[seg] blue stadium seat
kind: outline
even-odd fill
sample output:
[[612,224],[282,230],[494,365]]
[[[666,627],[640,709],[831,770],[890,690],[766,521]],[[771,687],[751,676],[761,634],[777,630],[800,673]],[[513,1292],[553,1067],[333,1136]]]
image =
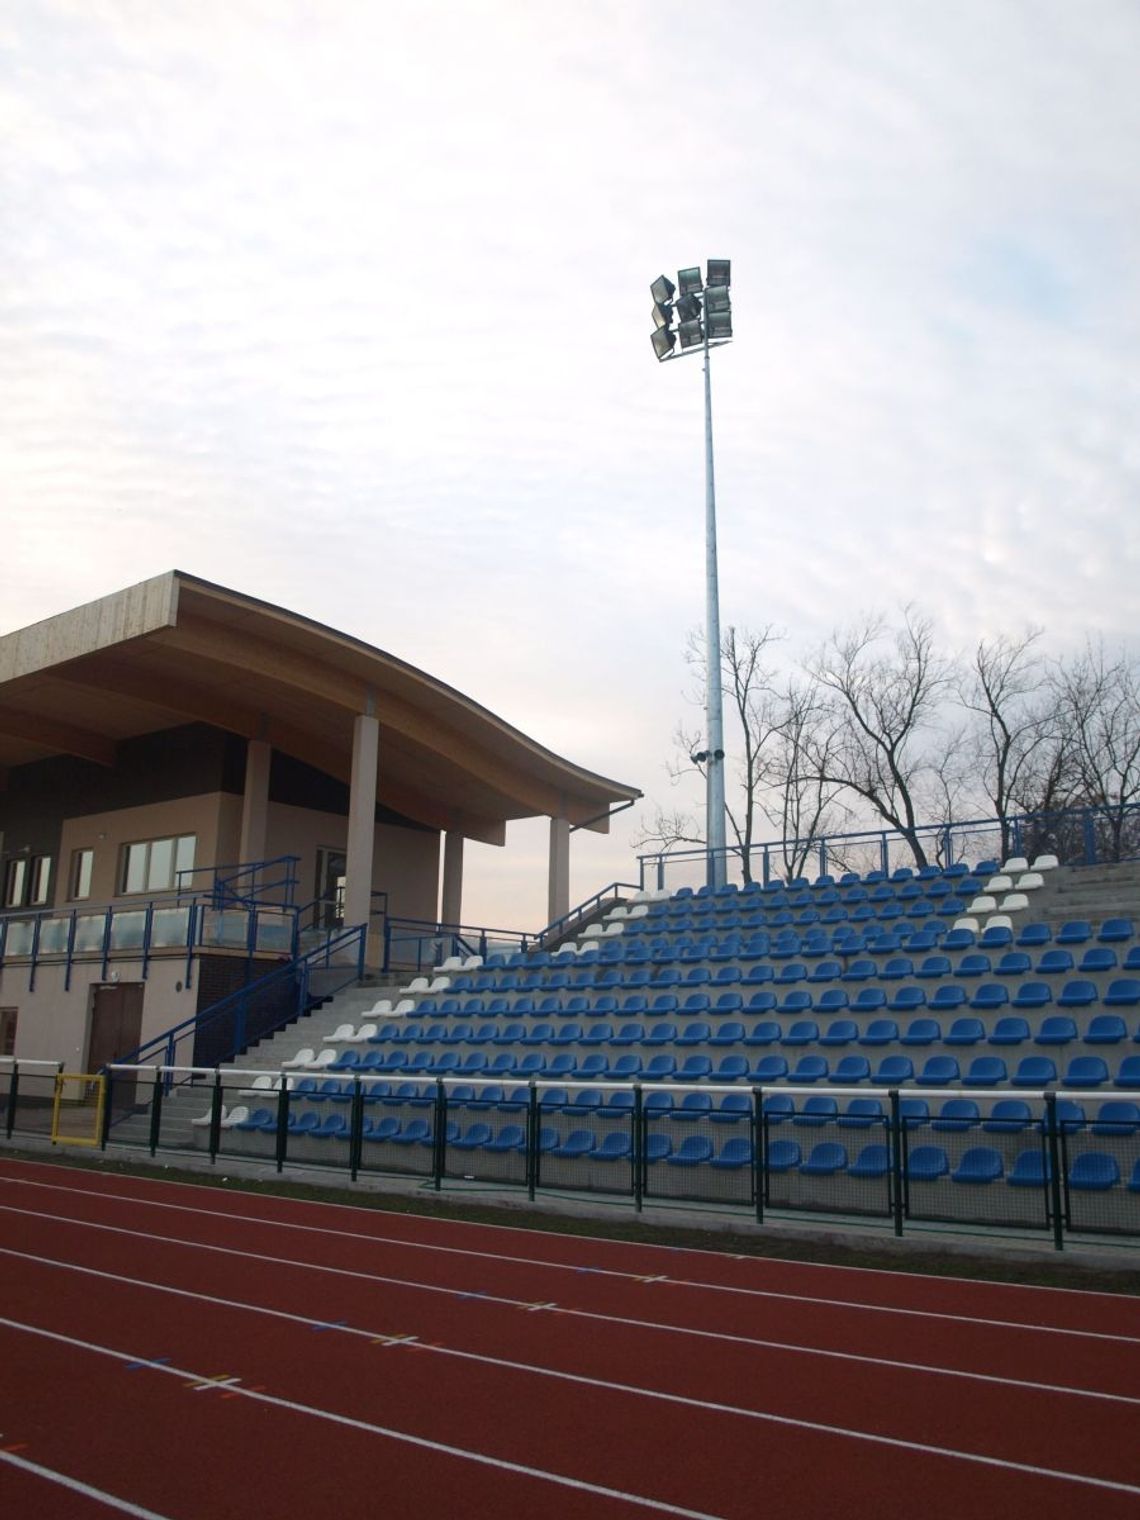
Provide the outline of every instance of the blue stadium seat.
[[981,1020],[975,1017],[961,1017],[954,1020],[945,1034],[944,1043],[955,1046],[972,1046],[984,1040],[985,1028]]
[[999,1151],[990,1147],[974,1147],[964,1153],[958,1165],[951,1175],[954,1182],[969,1185],[987,1185],[1001,1179],[1004,1173],[1003,1159]]
[[708,1037],[708,1044],[712,1047],[716,1048],[725,1047],[733,1047],[741,1043],[745,1037],[745,1027],[742,1021],[736,1020],[731,1020],[723,1023]]
[[1108,1191],[1120,1182],[1119,1166],[1114,1156],[1097,1152],[1087,1151],[1073,1158],[1068,1173],[1069,1188],[1081,1191]]
[[1023,950],[1005,952],[993,965],[993,974],[1005,977],[1018,976],[1026,976],[1031,973],[1032,963],[1030,956]]
[[614,1162],[631,1159],[632,1150],[630,1134],[614,1132],[605,1136],[600,1144],[590,1154],[591,1161]]
[[998,1018],[988,1038],[988,1043],[992,1045],[1011,1046],[1022,1044],[1030,1039],[1030,1030],[1026,1019],[1021,1016],[1010,1015]]
[[877,962],[865,957],[858,957],[851,962],[843,973],[842,979],[847,982],[864,982],[876,978],[878,974]]
[[983,1120],[982,1129],[989,1132],[1006,1133],[1020,1132],[1027,1129],[1032,1121],[1031,1110],[1025,1100],[1004,1098],[995,1101],[987,1118]]
[[983,982],[978,985],[970,999],[970,1005],[972,1009],[990,1012],[1005,1006],[1009,1000],[1007,987],[999,983],[991,983]]
[[936,988],[928,1003],[928,1007],[931,1013],[940,1013],[953,1012],[961,1008],[966,1003],[966,991],[962,986],[944,984]]
[[824,1047],[840,1047],[850,1044],[858,1039],[858,1027],[854,1020],[848,1019],[838,1019],[830,1023],[826,1030],[820,1037],[818,1043]]
[[706,1163],[712,1159],[714,1149],[710,1139],[702,1135],[690,1135],[685,1137],[677,1151],[666,1158],[668,1165],[682,1167],[691,1167]]
[[481,1121],[470,1125],[466,1132],[454,1138],[449,1138],[448,1144],[458,1150],[472,1150],[481,1148],[493,1140],[493,1133],[490,1125]]
[[1124,1057],[1119,1066],[1114,1081],[1114,1085],[1120,1088],[1132,1090],[1140,1088],[1140,1056],[1131,1055]]
[[931,1120],[931,1130],[936,1131],[965,1131],[980,1124],[980,1111],[975,1100],[964,1098],[955,1098],[943,1101],[938,1114]]
[[793,1117],[793,1123],[801,1126],[821,1125],[836,1120],[838,1113],[838,1105],[835,1098],[828,1096],[818,1096],[812,1095],[804,1100],[797,1108]]
[[795,1067],[789,1071],[787,1080],[794,1084],[810,1084],[827,1079],[829,1064],[825,1057],[817,1055],[801,1055],[797,1061]]
[[1109,918],[1103,922],[1097,934],[1097,940],[1102,943],[1123,943],[1133,939],[1134,931],[1132,920],[1127,918]]
[[896,956],[888,959],[882,967],[879,974],[880,980],[889,981],[906,980],[914,975],[914,970],[911,958],[904,956]]
[[885,994],[881,988],[874,988],[862,987],[850,1005],[852,1012],[861,1015],[876,1013],[882,1010],[886,1004]]
[[884,1113],[882,1101],[878,1098],[853,1098],[848,1100],[845,1108],[838,1118],[838,1124],[842,1127],[851,1127],[866,1128],[883,1121]]
[[788,1071],[788,1064],[785,1057],[777,1055],[769,1055],[759,1059],[749,1073],[749,1080],[760,1085],[768,1084],[786,1079]]
[[941,1026],[937,1020],[930,1018],[919,1018],[911,1021],[901,1036],[901,1043],[908,1046],[927,1046],[941,1042],[942,1036]]
[[1067,974],[1073,970],[1073,957],[1067,948],[1045,950],[1039,958],[1036,967],[1037,976],[1058,976]]
[[909,1131],[926,1126],[929,1122],[929,1105],[926,1099],[915,1097],[899,1097],[899,1116],[902,1127]]
[[957,978],[977,978],[991,974],[991,963],[988,955],[980,952],[976,952],[963,955],[953,973]]
[[751,1140],[741,1137],[733,1137],[725,1142],[720,1152],[710,1158],[709,1164],[714,1168],[726,1170],[737,1170],[753,1165],[753,1152]]
[[768,1144],[765,1157],[765,1170],[775,1173],[785,1173],[800,1166],[802,1155],[799,1144],[793,1140],[779,1139]]
[[848,1169],[848,1176],[868,1180],[884,1179],[890,1171],[890,1154],[887,1146],[882,1143],[872,1143],[862,1148],[855,1160]]
[[866,1056],[854,1055],[846,1055],[840,1059],[829,1075],[828,1080],[833,1084],[843,1086],[852,1085],[870,1079],[870,1064]]
[[1122,1042],[1127,1039],[1127,1028],[1122,1017],[1114,1014],[1098,1014],[1091,1018],[1084,1037],[1084,1042],[1090,1044],[1114,1044]]
[[1029,1189],[1043,1189],[1052,1176],[1048,1155],[1040,1149],[1020,1151],[1005,1179],[1009,1185]]
[[910,1057],[901,1055],[892,1055],[881,1060],[873,1078],[875,1085],[892,1086],[913,1080],[914,1074],[913,1062]]
[[1019,931],[1016,942],[1018,946],[1027,949],[1043,948],[1051,943],[1052,935],[1050,927],[1046,923],[1035,922],[1023,925]]
[[964,1085],[971,1087],[992,1087],[1002,1085],[1008,1081],[1008,1073],[1006,1063],[1003,1058],[991,1056],[979,1056],[972,1060],[963,1078]]
[[949,958],[943,954],[932,954],[925,957],[915,970],[916,977],[924,979],[942,980],[951,976],[952,968]]
[[1039,1056],[1028,1056],[1021,1059],[1011,1078],[1011,1085],[1015,1087],[1039,1088],[1056,1083],[1057,1075],[1055,1064],[1050,1057]]
[[644,1068],[644,1079],[649,1082],[667,1080],[672,1078],[677,1068],[676,1058],[670,1054],[657,1054],[649,1059]]
[[779,1042],[782,1037],[782,1027],[778,1022],[770,1020],[761,1020],[755,1024],[750,1032],[745,1035],[743,1042],[745,1046],[753,1048],[772,1045]]
[[1050,1015],[1043,1019],[1034,1038],[1034,1043],[1040,1045],[1064,1045],[1076,1040],[1078,1036],[1077,1028],[1072,1018],[1066,1015]]
[[678,1031],[676,1025],[668,1021],[662,1021],[650,1025],[642,1037],[641,1042],[642,1046],[652,1048],[658,1048],[674,1044],[677,1039]]
[[819,1038],[819,1030],[817,1022],[813,1020],[798,1020],[790,1025],[782,1038],[781,1043],[786,1046],[804,1046],[817,1043]]
[[724,1094],[709,1116],[714,1122],[729,1123],[737,1123],[748,1119],[752,1112],[753,1100],[751,1095],[742,1092]]
[[672,1080],[685,1083],[689,1083],[706,1079],[712,1074],[712,1060],[706,1055],[691,1055],[683,1059],[682,1063],[672,1075]]
[[1134,1007],[1140,1004],[1140,979],[1132,978],[1123,978],[1111,981],[1102,1001],[1106,1007]]
[[954,1056],[940,1055],[928,1057],[921,1071],[915,1078],[916,1083],[925,1086],[943,1086],[959,1080],[960,1074],[958,1061]]
[[709,1024],[703,1021],[696,1021],[684,1026],[677,1035],[675,1042],[678,1047],[693,1047],[708,1043],[712,1037],[712,1031]]
[[[828,983],[839,980],[842,975],[842,965],[840,961],[830,958],[822,958],[817,961],[810,972],[808,978],[811,984]],[[842,989],[830,989],[837,992]]]
[[949,1165],[946,1153],[941,1147],[927,1145],[916,1147],[910,1151],[905,1167],[907,1179],[912,1182],[933,1182],[949,1173]]
[[859,1044],[866,1046],[878,1046],[897,1042],[899,1035],[899,1031],[897,1023],[894,1019],[880,1018],[871,1021],[859,1038]]
[[790,1094],[782,1093],[769,1093],[763,1099],[763,1116],[765,1121],[769,1126],[781,1123],[792,1118],[795,1112],[795,1100]]
[[1135,1135],[1140,1128],[1140,1106],[1133,1102],[1122,1100],[1109,1100],[1100,1104],[1090,1128],[1091,1134],[1126,1137]]
[[802,1175],[831,1176],[848,1169],[849,1160],[846,1148],[837,1142],[822,1142],[814,1147],[806,1160],[802,1162],[800,1169]]
[[1038,982],[1026,982],[1021,985],[1011,1000],[1011,1006],[1023,1009],[1039,1009],[1052,1003],[1052,990],[1046,983]]
[[1116,970],[1118,962],[1115,950],[1107,945],[1102,946],[1094,946],[1085,950],[1076,968],[1082,976],[1104,975]]
[[897,1014],[911,1012],[926,1005],[926,994],[923,988],[915,986],[903,986],[895,990],[888,1003],[891,1012]]
[[1055,935],[1055,943],[1059,946],[1066,946],[1083,945],[1092,938],[1092,932],[1091,925],[1086,921],[1069,921],[1062,925]]
[[1086,980],[1073,980],[1066,983],[1057,997],[1056,1002],[1058,1007],[1086,1007],[1098,1001],[1097,988],[1093,982]]

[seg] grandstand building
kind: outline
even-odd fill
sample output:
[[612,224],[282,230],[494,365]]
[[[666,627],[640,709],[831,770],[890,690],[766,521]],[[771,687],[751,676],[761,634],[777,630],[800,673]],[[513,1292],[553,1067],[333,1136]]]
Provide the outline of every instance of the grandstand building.
[[503,845],[508,820],[544,816],[550,819],[548,909],[551,920],[569,907],[569,834],[577,826],[605,833],[610,810],[641,794],[550,752],[463,694],[391,655],[292,612],[176,570],[0,638],[0,1053],[56,1060],[90,1071],[134,1048],[344,925],[370,924],[365,963],[378,964],[389,923],[461,924],[464,840]]

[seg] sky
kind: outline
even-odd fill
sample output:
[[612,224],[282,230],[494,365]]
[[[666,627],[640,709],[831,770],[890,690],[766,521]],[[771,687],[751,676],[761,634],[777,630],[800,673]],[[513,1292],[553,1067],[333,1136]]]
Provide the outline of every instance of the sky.
[[[637,873],[632,840],[655,804],[678,805],[666,771],[686,688],[685,637],[704,620],[703,400],[700,358],[658,365],[650,351],[650,281],[711,257],[732,259],[734,340],[712,359],[722,626],[776,624],[803,651],[861,612],[914,600],[934,618],[947,650],[1040,622],[1053,648],[1135,637],[1140,607],[1140,6],[1133,0],[703,0],[581,0],[564,7],[519,0],[8,0],[0,15],[0,632],[177,567],[328,623],[423,667],[573,761],[642,789],[651,802],[616,821],[610,836],[573,835],[571,901]],[[546,823],[512,824],[505,850],[468,845],[464,918],[473,923],[533,928],[545,919]]]

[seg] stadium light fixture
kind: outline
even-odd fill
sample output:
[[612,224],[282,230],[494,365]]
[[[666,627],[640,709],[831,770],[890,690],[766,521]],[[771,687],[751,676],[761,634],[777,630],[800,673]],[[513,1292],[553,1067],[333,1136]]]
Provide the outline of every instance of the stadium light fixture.
[[693,759],[706,767],[706,827],[707,881],[711,889],[723,885],[726,878],[726,824],[724,766],[722,678],[720,664],[720,632],[710,371],[709,352],[732,339],[731,298],[731,260],[709,259],[704,279],[699,265],[678,270],[676,285],[663,274],[651,284],[655,330],[650,338],[658,361],[675,359],[698,350],[704,354],[706,514],[706,718],[707,748]]

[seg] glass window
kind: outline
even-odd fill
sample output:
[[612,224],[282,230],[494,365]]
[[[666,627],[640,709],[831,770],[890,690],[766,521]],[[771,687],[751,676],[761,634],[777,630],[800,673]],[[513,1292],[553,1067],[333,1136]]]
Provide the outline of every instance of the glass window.
[[175,878],[173,885],[178,888],[187,889],[193,885],[190,874],[194,869],[196,846],[196,835],[181,836],[176,840],[175,859]]
[[50,881],[52,857],[43,855],[32,858],[30,904],[38,906],[46,904],[49,900]]
[[94,850],[90,848],[75,849],[72,854],[69,891],[70,900],[86,900],[91,896]]
[[122,881],[121,891],[126,894],[132,893],[169,891],[179,885],[178,872],[192,870],[196,846],[196,835],[170,837],[128,844],[123,848]]
[[28,861],[22,858],[9,861],[5,878],[5,906],[16,907],[23,905],[26,886]]

